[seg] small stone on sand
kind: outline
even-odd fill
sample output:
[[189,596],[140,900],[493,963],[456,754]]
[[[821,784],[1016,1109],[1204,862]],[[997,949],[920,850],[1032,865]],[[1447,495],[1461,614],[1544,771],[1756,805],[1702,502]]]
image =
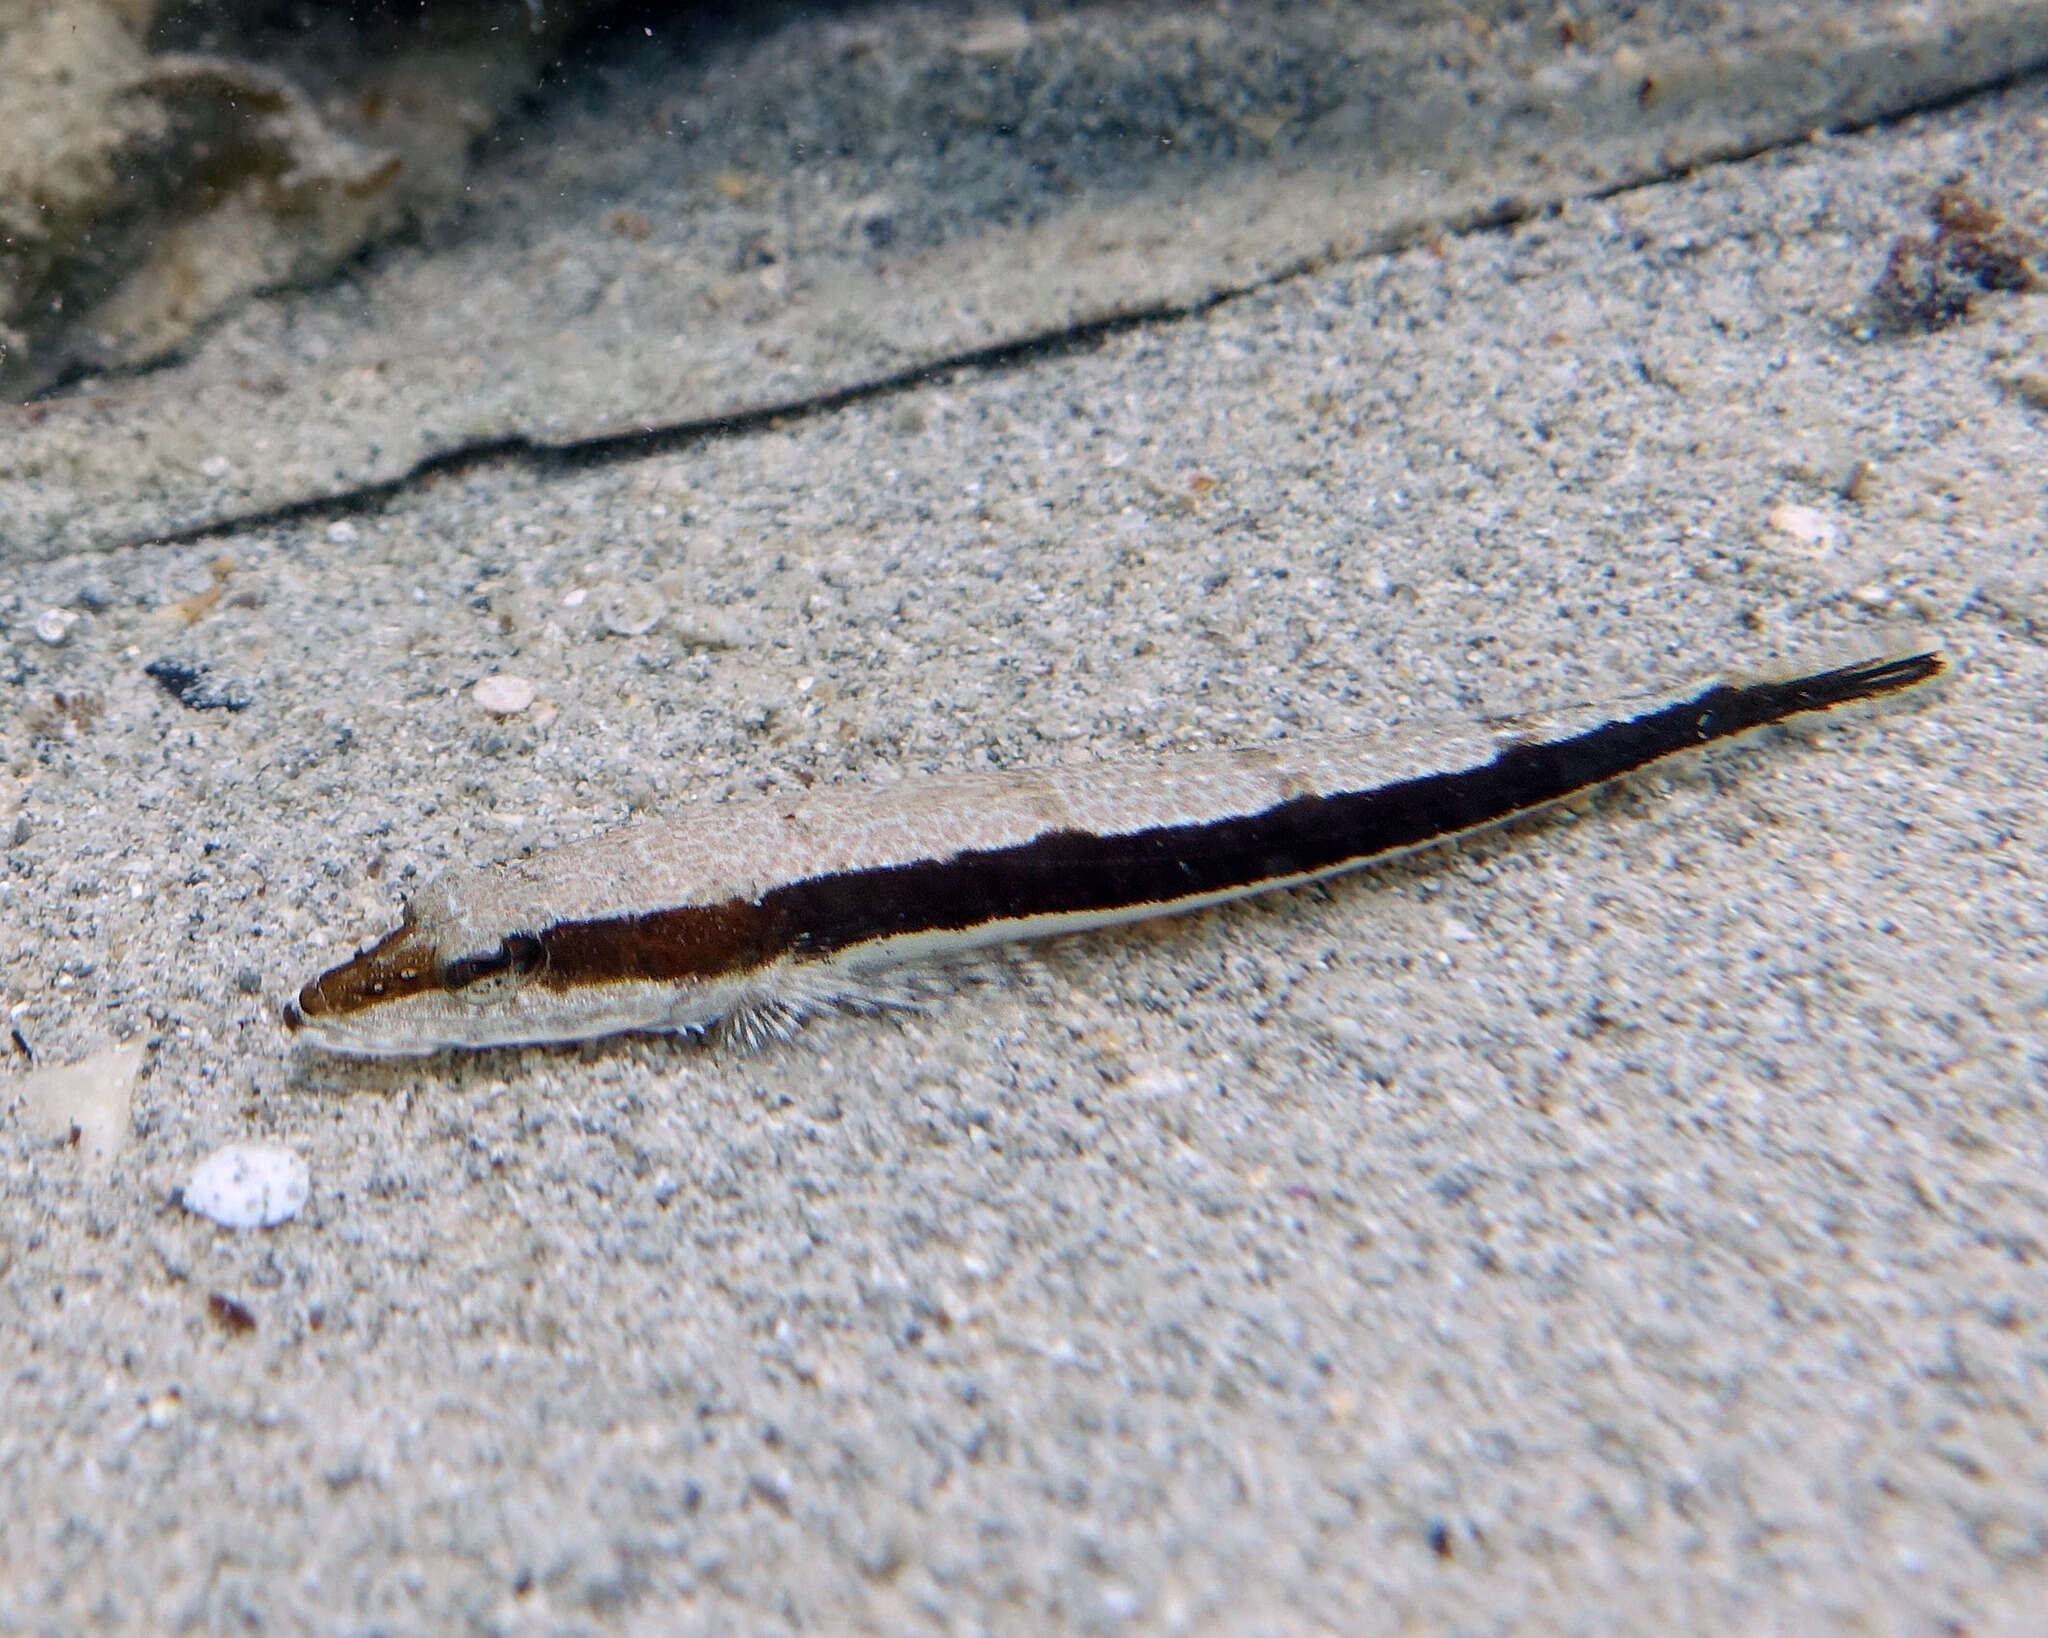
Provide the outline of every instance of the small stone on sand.
[[1841,526],[1827,513],[1817,508],[1786,502],[1774,507],[1768,515],[1768,524],[1775,531],[1818,553],[1831,551],[1840,543]]
[[536,686],[525,678],[507,674],[495,674],[478,681],[472,689],[472,697],[479,708],[493,716],[508,717],[526,711],[533,703],[537,694]]
[[2048,363],[2040,367],[2025,368],[2015,372],[2008,379],[2011,389],[2032,409],[2048,411]]

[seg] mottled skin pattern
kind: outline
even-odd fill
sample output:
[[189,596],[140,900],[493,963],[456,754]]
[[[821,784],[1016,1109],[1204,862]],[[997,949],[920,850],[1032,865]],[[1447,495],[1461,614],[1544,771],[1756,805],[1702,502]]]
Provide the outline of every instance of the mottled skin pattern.
[[747,1034],[781,1026],[822,1004],[888,1005],[876,969],[984,945],[1190,909],[1327,876],[1514,817],[1672,755],[1778,721],[1905,689],[1940,673],[1940,657],[1923,655],[1776,681],[1709,687],[1657,702],[1586,708],[1426,742],[1296,741],[1269,749],[819,790],[786,799],[735,802],[638,825],[498,868],[452,872],[414,896],[398,929],[358,957],[306,985],[286,1020],[335,1051],[376,1054],[580,1039],[626,1030],[696,1030],[737,1013]]

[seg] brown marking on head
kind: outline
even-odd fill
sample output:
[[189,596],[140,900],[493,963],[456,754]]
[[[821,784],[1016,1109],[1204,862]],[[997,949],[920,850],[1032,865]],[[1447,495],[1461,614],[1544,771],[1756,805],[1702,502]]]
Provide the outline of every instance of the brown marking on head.
[[431,938],[419,930],[409,912],[401,926],[367,950],[306,983],[286,1012],[286,1023],[294,1029],[310,1021],[344,1019],[378,1005],[444,987],[441,958]]

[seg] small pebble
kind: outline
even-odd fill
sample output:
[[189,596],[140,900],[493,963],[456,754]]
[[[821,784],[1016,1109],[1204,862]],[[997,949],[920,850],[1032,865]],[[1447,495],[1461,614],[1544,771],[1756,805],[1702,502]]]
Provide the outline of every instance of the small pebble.
[[2037,410],[2048,411],[2048,367],[2021,370],[2010,378],[2011,387],[2025,403]]
[[200,473],[207,478],[218,481],[227,477],[233,468],[231,462],[223,455],[215,454],[202,461],[199,468]]
[[1775,506],[1768,515],[1768,524],[1773,530],[1818,552],[1831,552],[1840,541],[1841,527],[1831,516],[1818,508],[1790,503]]
[[44,610],[33,622],[32,629],[36,637],[48,646],[59,646],[66,642],[81,617],[75,611],[52,608]]
[[204,664],[165,657],[147,664],[142,670],[187,709],[238,712],[248,709],[254,698],[247,689],[235,682],[220,683],[212,679],[210,667]]
[[986,57],[1014,57],[1029,47],[1032,41],[1032,23],[1026,16],[998,13],[988,20],[968,26],[955,41],[956,49],[966,55]]
[[335,545],[349,545],[357,542],[360,537],[357,527],[344,519],[330,524],[325,532],[327,541]]
[[607,599],[602,614],[604,628],[610,635],[631,638],[647,635],[659,625],[667,613],[666,601],[652,587],[628,586]]
[[532,705],[537,695],[537,689],[533,683],[521,677],[507,674],[494,674],[479,681],[472,687],[472,697],[479,708],[493,716],[508,717],[522,713]]
[[716,650],[741,649],[755,646],[756,639],[752,627],[720,610],[707,609],[697,611],[690,616],[688,624],[681,629],[670,627],[674,641],[681,646]]
[[197,1167],[182,1191],[185,1209],[230,1228],[273,1227],[290,1219],[300,1211],[309,1197],[309,1174],[305,1162],[292,1151],[278,1146],[259,1144],[233,1144],[216,1151]]

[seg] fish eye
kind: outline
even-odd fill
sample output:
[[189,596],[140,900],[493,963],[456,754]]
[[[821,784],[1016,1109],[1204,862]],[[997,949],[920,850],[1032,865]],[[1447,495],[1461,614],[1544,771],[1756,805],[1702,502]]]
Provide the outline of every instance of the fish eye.
[[487,979],[503,975],[522,977],[542,966],[544,950],[540,939],[534,935],[521,933],[508,936],[494,951],[451,961],[442,969],[441,978],[444,985],[451,990],[463,990]]

